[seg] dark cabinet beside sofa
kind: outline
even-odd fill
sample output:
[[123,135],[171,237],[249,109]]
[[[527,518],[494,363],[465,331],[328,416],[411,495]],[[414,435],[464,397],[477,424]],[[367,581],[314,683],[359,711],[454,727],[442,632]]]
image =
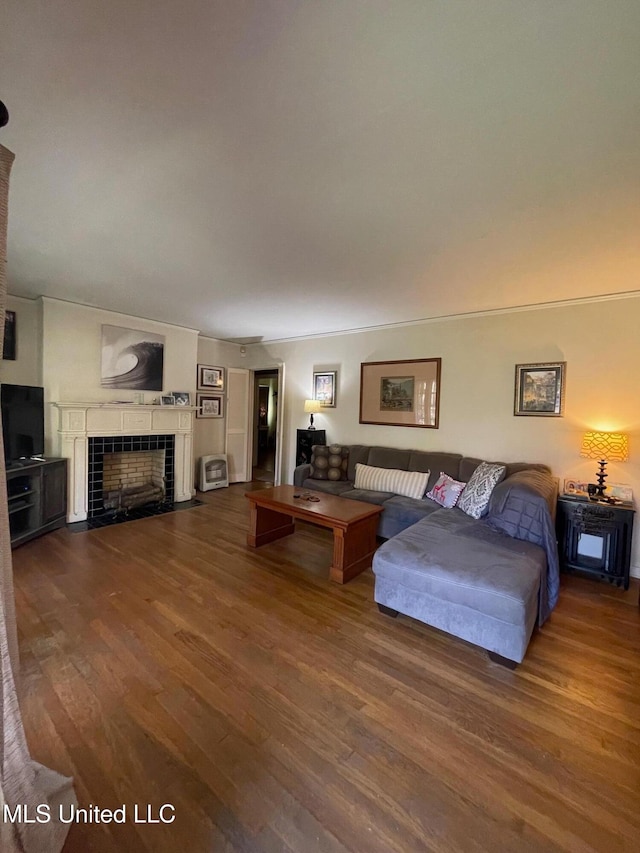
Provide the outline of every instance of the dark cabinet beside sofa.
[[67,509],[67,459],[52,459],[44,462],[30,461],[9,469],[6,473],[11,544],[14,548],[40,535],[65,525]]
[[313,445],[326,445],[326,430],[321,430],[297,429],[296,465],[310,463],[312,450]]
[[608,580],[625,589],[629,588],[631,549],[634,515],[632,505],[617,505],[577,500],[571,497],[560,497],[558,501],[557,524],[561,568],[570,571],[576,570]]

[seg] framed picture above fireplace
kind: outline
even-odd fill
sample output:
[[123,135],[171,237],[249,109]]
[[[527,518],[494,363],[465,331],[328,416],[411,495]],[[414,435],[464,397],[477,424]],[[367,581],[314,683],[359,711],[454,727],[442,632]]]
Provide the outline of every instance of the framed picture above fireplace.
[[165,336],[143,331],[108,325],[102,325],[101,387],[105,388],[120,389],[129,389],[141,391],[163,391],[163,367]]

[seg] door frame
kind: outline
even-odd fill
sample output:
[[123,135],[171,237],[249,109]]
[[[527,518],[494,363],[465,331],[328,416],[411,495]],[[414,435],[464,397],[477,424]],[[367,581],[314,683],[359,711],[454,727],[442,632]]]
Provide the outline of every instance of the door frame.
[[255,372],[268,371],[278,372],[278,399],[276,433],[276,442],[274,472],[274,486],[281,485],[283,443],[284,439],[284,400],[285,378],[285,366],[284,362],[255,365],[250,369],[251,379],[251,393],[249,393],[249,422],[251,426],[249,433],[249,461],[253,462],[253,447],[254,433],[253,426],[255,414]]

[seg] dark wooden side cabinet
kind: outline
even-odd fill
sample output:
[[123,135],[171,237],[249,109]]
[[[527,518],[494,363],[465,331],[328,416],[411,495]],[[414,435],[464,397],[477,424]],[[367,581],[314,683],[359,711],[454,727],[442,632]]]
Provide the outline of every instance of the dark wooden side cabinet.
[[11,545],[14,548],[40,535],[65,525],[67,509],[67,459],[51,459],[43,462],[31,461],[9,468],[6,472]]
[[310,463],[312,450],[313,445],[326,445],[326,430],[311,430],[297,429],[297,435],[296,458],[296,465]]
[[624,586],[625,590],[629,588],[630,565],[634,510],[631,505],[617,505],[577,500],[561,496],[558,500],[557,525],[560,561],[563,569],[571,571],[576,570],[607,579],[618,586]]

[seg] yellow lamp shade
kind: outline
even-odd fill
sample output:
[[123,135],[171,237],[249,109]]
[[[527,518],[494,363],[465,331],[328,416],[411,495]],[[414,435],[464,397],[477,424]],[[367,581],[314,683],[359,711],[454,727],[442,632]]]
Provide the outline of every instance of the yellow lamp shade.
[[628,461],[628,435],[620,433],[591,431],[584,434],[580,455],[586,458],[610,461]]
[[314,400],[305,400],[304,407],[304,412],[308,414],[316,414],[320,412],[322,407],[320,401]]

